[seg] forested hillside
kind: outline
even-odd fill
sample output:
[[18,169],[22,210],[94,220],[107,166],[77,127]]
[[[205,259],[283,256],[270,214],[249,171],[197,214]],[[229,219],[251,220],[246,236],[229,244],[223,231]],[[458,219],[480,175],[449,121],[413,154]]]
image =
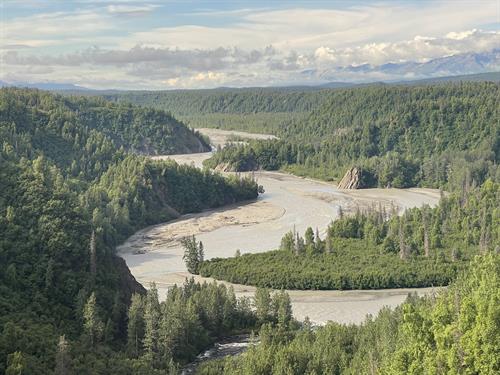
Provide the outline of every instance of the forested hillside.
[[272,293],[262,290],[256,290],[253,303],[249,298],[237,298],[232,287],[227,288],[224,284],[210,283],[195,283],[193,279],[189,279],[181,286],[174,286],[169,290],[166,301],[159,302],[158,293],[154,284],[150,287],[146,296],[134,294],[128,313],[127,338],[127,352],[134,365],[135,374],[180,374],[178,362],[185,363],[194,359],[197,353],[211,344],[215,338],[237,332],[246,332],[250,329],[259,329],[262,324],[279,328],[297,328],[298,324],[292,317],[291,303],[288,294],[283,291]]
[[5,88],[0,91],[0,102],[2,113],[2,122],[16,124],[15,128],[4,125],[2,129],[2,137],[8,137],[15,132],[22,133],[24,139],[18,140],[30,145],[33,150],[43,147],[46,155],[58,163],[67,162],[68,155],[77,153],[82,157],[94,157],[95,163],[83,159],[83,164],[91,164],[86,168],[94,169],[96,173],[104,171],[95,166],[99,158],[107,159],[121,147],[128,151],[145,154],[163,154],[186,153],[208,151],[209,147],[204,140],[165,111],[143,108],[126,104],[122,105],[112,104],[98,97],[65,96],[49,94],[42,91]]
[[348,168],[356,166],[362,170],[365,187],[372,186],[406,187],[419,185],[452,189],[462,186],[465,181],[474,181],[479,184],[489,177],[497,181],[499,177],[498,163],[500,155],[499,99],[500,95],[499,83],[458,83],[417,86],[369,87],[324,91],[321,103],[305,120],[293,120],[276,132],[281,141],[253,141],[250,145],[227,148],[206,163],[211,167],[227,162],[237,170],[244,170],[247,165],[265,169],[285,169],[293,173],[331,180],[339,179]]
[[289,374],[295,375],[310,374],[446,374],[498,374],[500,370],[500,265],[500,256],[490,254],[475,259],[471,267],[453,286],[437,295],[424,298],[411,297],[401,306],[393,310],[383,309],[376,318],[370,317],[360,326],[329,323],[324,327],[314,328],[306,322],[300,330],[274,328],[264,325],[260,332],[260,344],[252,347],[243,355],[210,362],[202,366],[196,374],[247,375]]
[[[249,124],[264,130],[268,125],[281,141],[252,141],[246,146],[230,146],[216,154],[207,164],[230,163],[234,169],[282,169],[327,179],[336,178],[353,165],[362,169],[366,186],[438,186],[454,191],[435,208],[424,207],[410,210],[400,217],[378,208],[343,217],[330,225],[326,238],[320,238],[311,227],[304,235],[284,233],[281,249],[272,252],[202,262],[199,273],[232,281],[276,288],[317,289],[342,289],[445,285],[456,278],[478,253],[484,257],[441,299],[415,300],[360,327],[333,325],[313,331],[306,323],[301,331],[292,320],[290,300],[286,293],[258,290],[253,311],[247,299],[238,300],[232,290],[223,286],[195,284],[192,280],[170,292],[165,302],[160,302],[154,285],[148,293],[135,281],[123,261],[115,255],[115,247],[135,230],[192,212],[257,197],[258,187],[254,179],[225,178],[213,172],[150,159],[143,154],[207,151],[208,143],[164,111],[108,102],[103,99],[61,96],[35,90],[0,89],[0,374],[162,374],[177,373],[181,366],[223,335],[261,327],[260,344],[239,359],[220,361],[202,368],[202,373],[260,374],[279,373],[421,373],[422,364],[439,369],[471,368],[477,373],[495,373],[498,369],[498,318],[498,247],[500,226],[498,168],[499,146],[498,105],[499,84],[462,83],[409,87],[372,87],[311,92],[304,96],[295,91],[251,91],[242,102],[222,89],[220,98],[197,102],[195,109],[214,117],[229,115],[242,120],[253,107],[260,122]],[[382,349],[374,353],[375,343],[382,343]]]
[[277,134],[294,119],[302,119],[322,102],[325,97],[326,90],[309,89],[304,88],[257,88],[235,89],[195,90],[181,90],[157,92],[141,92],[109,93],[102,96],[108,100],[121,103],[132,103],[167,110],[196,128],[205,127],[263,133]]
[[203,262],[200,268],[200,275],[241,284],[282,289],[368,289],[441,286],[449,284],[476,254],[500,253],[500,184],[488,180],[479,188],[471,188],[441,199],[439,206],[435,208],[425,207],[411,209],[399,216],[379,208],[350,215],[344,215],[329,226],[327,236],[323,239],[309,227],[304,236],[291,232],[284,235],[280,249],[266,253],[250,254],[224,259],[214,259]]
[[[73,369],[57,373],[100,374],[131,373],[135,363],[125,355],[127,309],[132,293],[144,293],[144,289],[132,277],[123,261],[114,255],[115,246],[134,231],[144,226],[178,217],[182,213],[192,212],[257,197],[257,184],[251,179],[226,179],[219,175],[170,162],[153,161],[132,152],[178,152],[184,150],[195,151],[205,143],[171,116],[160,111],[113,105],[97,99],[67,98],[35,90],[1,89],[0,94],[0,137],[2,144],[0,152],[0,373],[15,374],[51,374],[57,366],[69,366]],[[173,364],[185,358],[172,356]]]
[[131,92],[102,95],[107,99],[113,101],[131,103],[158,108],[171,110],[175,114],[183,116],[197,114],[220,113],[229,113],[248,114],[262,112],[308,112],[318,105],[318,101],[323,97],[325,90],[307,90],[303,88],[258,88],[236,89],[199,90],[180,90],[156,92],[152,91],[144,92]]

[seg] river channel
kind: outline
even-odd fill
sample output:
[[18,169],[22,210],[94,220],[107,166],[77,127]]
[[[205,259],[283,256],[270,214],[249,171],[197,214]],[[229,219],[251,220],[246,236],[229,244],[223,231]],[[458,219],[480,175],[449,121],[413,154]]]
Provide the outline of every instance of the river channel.
[[[187,235],[195,235],[204,245],[206,258],[234,256],[237,249],[242,253],[257,253],[277,248],[284,233],[293,229],[303,233],[308,226],[319,229],[320,236],[324,236],[329,223],[337,218],[340,206],[346,212],[373,206],[382,206],[402,212],[405,208],[418,207],[427,204],[433,206],[438,203],[440,195],[438,190],[428,189],[385,189],[339,190],[332,184],[276,172],[254,172],[257,182],[265,187],[265,192],[255,201],[194,214],[185,215],[174,221],[146,228],[132,235],[118,250],[137,280],[147,287],[153,280],[159,289],[160,297],[164,298],[169,287],[181,283],[190,276],[182,260],[183,250],[178,240]],[[361,323],[367,314],[375,315],[384,306],[395,307],[403,301],[409,293],[426,294],[434,292],[432,288],[417,289],[402,289],[339,291],[290,291],[294,316],[300,320],[308,316],[313,323],[322,324],[330,320],[342,323]],[[200,166],[203,160],[210,157],[211,153],[166,156],[158,158],[172,158],[178,162]],[[227,136],[233,132],[200,129],[203,133],[208,134],[215,145],[224,143]],[[249,286],[233,285],[238,296],[252,296],[255,289]],[[197,276],[198,280],[209,280]]]

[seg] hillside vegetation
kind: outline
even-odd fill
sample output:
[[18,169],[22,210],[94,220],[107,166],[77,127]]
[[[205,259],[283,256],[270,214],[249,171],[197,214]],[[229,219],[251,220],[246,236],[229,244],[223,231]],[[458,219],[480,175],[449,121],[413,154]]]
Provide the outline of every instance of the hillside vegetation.
[[317,90],[302,88],[248,88],[243,89],[187,90],[182,90],[155,92],[137,92],[109,93],[102,96],[106,99],[114,102],[125,103],[130,103],[167,110],[193,127],[198,128],[206,127],[262,133],[277,134],[294,119],[302,119],[325,98],[325,90]]
[[500,256],[490,254],[475,259],[470,270],[465,273],[447,290],[426,298],[409,297],[405,303],[394,310],[384,309],[375,317],[369,317],[361,326],[336,324],[332,322],[323,327],[314,328],[307,322],[298,330],[263,325],[259,335],[260,343],[252,347],[241,356],[207,362],[198,369],[197,375],[219,374],[223,375],[316,374],[381,374],[385,375],[408,374],[498,374],[500,370]]
[[[181,214],[257,197],[257,185],[252,179],[226,179],[217,174],[170,162],[152,161],[136,153],[149,151],[140,147],[149,136],[155,152],[176,152],[204,145],[203,141],[171,116],[160,111],[113,105],[97,99],[67,98],[35,90],[1,89],[0,94],[0,212],[0,373],[51,374],[57,366],[72,366],[72,373],[87,374],[131,373],[135,363],[125,355],[127,310],[132,293],[144,293],[145,289],[134,280],[123,261],[115,255],[115,246],[136,230],[148,225],[175,218]],[[197,345],[192,352],[169,358],[174,364],[196,353]],[[146,361],[145,367],[151,369],[157,365]],[[164,136],[154,139],[155,134]]]
[[338,180],[349,167],[356,166],[362,170],[365,187],[378,186],[408,187],[418,185],[451,189],[458,188],[467,180],[480,184],[489,176],[496,181],[499,177],[498,164],[500,153],[500,136],[498,100],[500,96],[499,83],[458,83],[416,86],[374,87],[343,89],[322,92],[323,98],[320,105],[312,111],[306,120],[292,121],[275,133],[282,139],[275,141],[254,141],[245,146],[234,146],[221,151],[205,163],[212,168],[221,163],[228,163],[243,171],[246,166],[256,166],[263,169],[283,169],[296,174],[331,180]]
[[435,208],[426,207],[409,209],[401,217],[375,209],[352,216],[345,216],[331,223],[326,238],[322,239],[310,227],[303,238],[296,233],[289,232],[284,236],[279,250],[224,259],[217,258],[203,262],[200,268],[200,275],[241,284],[282,289],[369,289],[436,286],[446,285],[456,277],[458,271],[464,268],[475,255],[489,252],[500,253],[500,184],[488,181],[480,188],[476,188],[441,199],[439,206]]
[[114,94],[104,94],[105,98],[112,101],[133,103],[163,109],[169,109],[174,113],[181,116],[197,114],[218,113],[233,113],[246,114],[264,112],[308,112],[317,106],[319,100],[324,96],[325,90],[310,90],[287,88],[249,88],[245,89],[186,90],[163,91],[159,92],[150,91],[144,92],[129,92]]

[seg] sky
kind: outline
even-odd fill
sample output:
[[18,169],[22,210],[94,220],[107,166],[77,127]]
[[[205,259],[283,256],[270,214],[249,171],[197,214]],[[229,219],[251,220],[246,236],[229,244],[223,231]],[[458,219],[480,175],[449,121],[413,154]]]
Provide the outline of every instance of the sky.
[[70,83],[95,89],[168,89],[315,84],[331,81],[359,82],[413,78],[415,73],[407,69],[395,73],[377,69],[359,69],[367,64],[376,67],[389,63],[423,63],[448,56],[473,53],[487,53],[500,48],[500,0],[406,1],[243,1],[173,1],[39,0],[0,0],[0,80],[8,82],[49,82]]

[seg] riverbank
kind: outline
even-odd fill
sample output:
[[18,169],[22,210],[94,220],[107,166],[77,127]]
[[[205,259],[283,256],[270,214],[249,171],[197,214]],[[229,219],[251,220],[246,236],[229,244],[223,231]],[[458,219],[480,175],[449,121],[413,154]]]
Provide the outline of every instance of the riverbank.
[[[189,274],[182,259],[183,249],[178,240],[184,236],[195,234],[205,247],[205,258],[232,257],[238,249],[242,253],[256,253],[278,248],[283,234],[294,229],[300,233],[304,232],[308,226],[318,229],[320,236],[324,236],[328,224],[337,217],[340,207],[345,212],[375,206],[402,211],[406,208],[423,206],[423,204],[436,205],[440,197],[439,191],[431,189],[389,189],[339,190],[332,184],[278,172],[259,171],[253,174],[259,184],[264,185],[265,191],[255,202],[185,216],[175,221],[144,229],[130,237],[117,251],[123,257],[135,278],[145,286],[154,281],[160,289],[160,298],[164,298],[168,288],[174,284],[182,283]],[[429,294],[433,292],[433,288],[423,289],[413,289],[370,291],[290,291],[295,319],[301,320],[307,316],[315,323],[324,323],[329,320],[345,323],[360,323],[367,314],[375,314],[385,305],[395,307],[403,301],[409,293]],[[199,166],[211,153],[165,156],[181,163],[193,163]],[[233,285],[238,296],[253,296],[254,288],[247,286]],[[233,132],[225,131],[221,137],[227,137]],[[225,142],[220,137],[217,142]]]
[[183,368],[181,374],[186,375],[195,374],[197,369],[203,362],[223,358],[227,356],[234,356],[243,353],[252,343],[250,334],[244,334],[227,337],[219,341],[204,352],[197,356],[195,360]]

